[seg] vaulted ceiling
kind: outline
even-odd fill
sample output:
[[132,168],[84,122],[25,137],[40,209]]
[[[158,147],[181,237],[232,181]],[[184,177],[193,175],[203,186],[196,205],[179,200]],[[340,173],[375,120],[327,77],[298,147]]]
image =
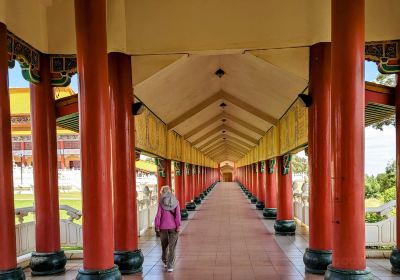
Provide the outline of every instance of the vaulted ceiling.
[[[297,48],[277,51],[261,51],[236,54],[210,55],[184,55],[180,57],[175,57],[175,61],[159,70],[159,57],[154,57],[156,73],[142,80],[134,80],[134,93],[141,100],[159,117],[167,124],[168,129],[173,129],[200,150],[218,162],[226,160],[235,161],[239,159],[255,146],[259,140],[271,126],[276,125],[278,121],[308,83],[308,56],[309,48]],[[143,62],[140,57],[132,57],[133,77],[136,71],[139,76],[147,77],[139,73]],[[146,61],[147,69],[151,69],[152,63],[148,57]],[[220,69],[225,73],[220,77],[215,73]]]

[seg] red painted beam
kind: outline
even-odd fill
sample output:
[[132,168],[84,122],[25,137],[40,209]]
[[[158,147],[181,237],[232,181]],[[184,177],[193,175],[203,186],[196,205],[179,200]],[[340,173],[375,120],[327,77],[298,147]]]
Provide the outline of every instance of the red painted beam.
[[365,88],[365,104],[367,107],[368,103],[371,103],[383,104],[386,105],[395,106],[395,88],[390,87],[367,82]]

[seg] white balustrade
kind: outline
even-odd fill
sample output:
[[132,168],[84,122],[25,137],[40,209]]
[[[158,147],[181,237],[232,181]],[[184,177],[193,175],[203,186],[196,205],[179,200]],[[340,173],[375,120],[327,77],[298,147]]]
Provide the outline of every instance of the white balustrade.
[[[384,220],[374,223],[365,223],[366,246],[391,246],[396,244],[396,217],[390,215],[396,206],[396,201],[393,200],[381,206],[372,208],[366,208],[366,213],[376,213],[384,217]],[[308,186],[305,182],[300,190],[294,183],[293,196],[293,205],[294,217],[303,224],[307,226],[309,225],[309,207]]]
[[[69,218],[60,220],[60,239],[62,247],[83,247],[83,234],[82,225],[73,222],[82,218],[82,212],[66,205],[60,205],[60,210],[65,210]],[[17,256],[21,256],[35,251],[35,222],[24,222],[24,218],[30,213],[34,213],[35,211],[34,207],[27,207],[23,208],[19,208],[15,210],[15,214],[19,222],[16,227]],[[154,220],[157,210],[157,195],[154,195],[150,198],[141,199],[137,201],[138,209],[137,213],[138,217],[139,236],[145,232],[150,227],[154,226]]]

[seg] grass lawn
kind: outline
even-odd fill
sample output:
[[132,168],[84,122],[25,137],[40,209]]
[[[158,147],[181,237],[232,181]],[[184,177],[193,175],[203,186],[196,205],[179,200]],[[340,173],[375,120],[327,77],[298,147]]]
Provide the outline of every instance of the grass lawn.
[[[61,192],[63,193],[59,193],[59,201],[60,205],[67,205],[78,210],[82,210],[82,201],[80,192],[75,192],[65,193]],[[15,208],[20,208],[33,206],[34,202],[34,198],[33,194],[15,194],[14,197],[15,204]],[[24,218],[24,222],[29,222],[34,220],[34,216],[32,213],[25,217]],[[68,219],[69,217],[65,211],[60,211],[60,219]],[[75,221],[81,225],[82,219]],[[16,224],[20,223],[16,217]]]
[[377,207],[383,205],[384,203],[383,199],[374,198],[370,198],[365,200],[365,206],[366,208],[371,207]]

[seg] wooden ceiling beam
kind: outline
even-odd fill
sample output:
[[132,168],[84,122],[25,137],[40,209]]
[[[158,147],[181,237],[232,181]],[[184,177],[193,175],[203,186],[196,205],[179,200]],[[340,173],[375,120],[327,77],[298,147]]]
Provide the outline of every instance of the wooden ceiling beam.
[[242,100],[241,100],[234,96],[228,93],[224,92],[220,95],[222,95],[222,99],[226,100],[228,102],[233,104],[238,107],[267,122],[275,126],[278,124],[278,119],[277,119],[266,113],[258,109]]
[[206,154],[215,149],[225,145],[228,145],[235,148],[236,149],[244,153],[246,153],[251,149],[248,149],[233,142],[229,140],[223,140],[225,141],[218,142],[214,144],[205,150],[201,152],[205,153],[203,154]]
[[247,122],[240,119],[239,118],[228,113],[225,113],[224,116],[228,119],[246,128],[247,129],[252,131],[260,135],[261,136],[263,136],[266,132]]
[[167,124],[167,129],[170,130],[176,127],[177,126],[190,118],[203,110],[209,106],[213,103],[221,99],[222,98],[222,94],[223,93],[219,92],[217,93],[198,104],[193,107],[173,120]]
[[223,153],[224,152],[228,152],[241,156],[241,157],[245,155],[245,153],[244,153],[236,150],[232,147],[226,146],[221,149],[218,149],[209,154],[210,157],[215,156],[215,154]]
[[196,145],[201,142],[214,135],[224,129],[226,128],[224,127],[226,126],[222,125],[210,131],[204,135],[198,138],[192,142],[192,145]]
[[248,141],[253,143],[256,144],[258,143],[258,139],[256,139],[250,136],[235,129],[229,126],[225,125],[224,128],[225,130],[229,131],[234,134],[235,134],[240,137],[247,140]]
[[252,131],[262,136],[266,133],[264,131],[249,123],[235,116],[225,112],[222,113],[206,121],[200,125],[191,130],[187,133],[184,135],[184,139],[187,139],[196,134],[200,132],[209,126],[220,120],[225,119],[231,120],[231,121],[240,125],[247,129]]
[[209,126],[213,124],[219,120],[222,119],[224,114],[222,113],[208,120],[200,125],[196,127],[187,133],[183,135],[184,139],[187,139],[196,134],[200,132]]

